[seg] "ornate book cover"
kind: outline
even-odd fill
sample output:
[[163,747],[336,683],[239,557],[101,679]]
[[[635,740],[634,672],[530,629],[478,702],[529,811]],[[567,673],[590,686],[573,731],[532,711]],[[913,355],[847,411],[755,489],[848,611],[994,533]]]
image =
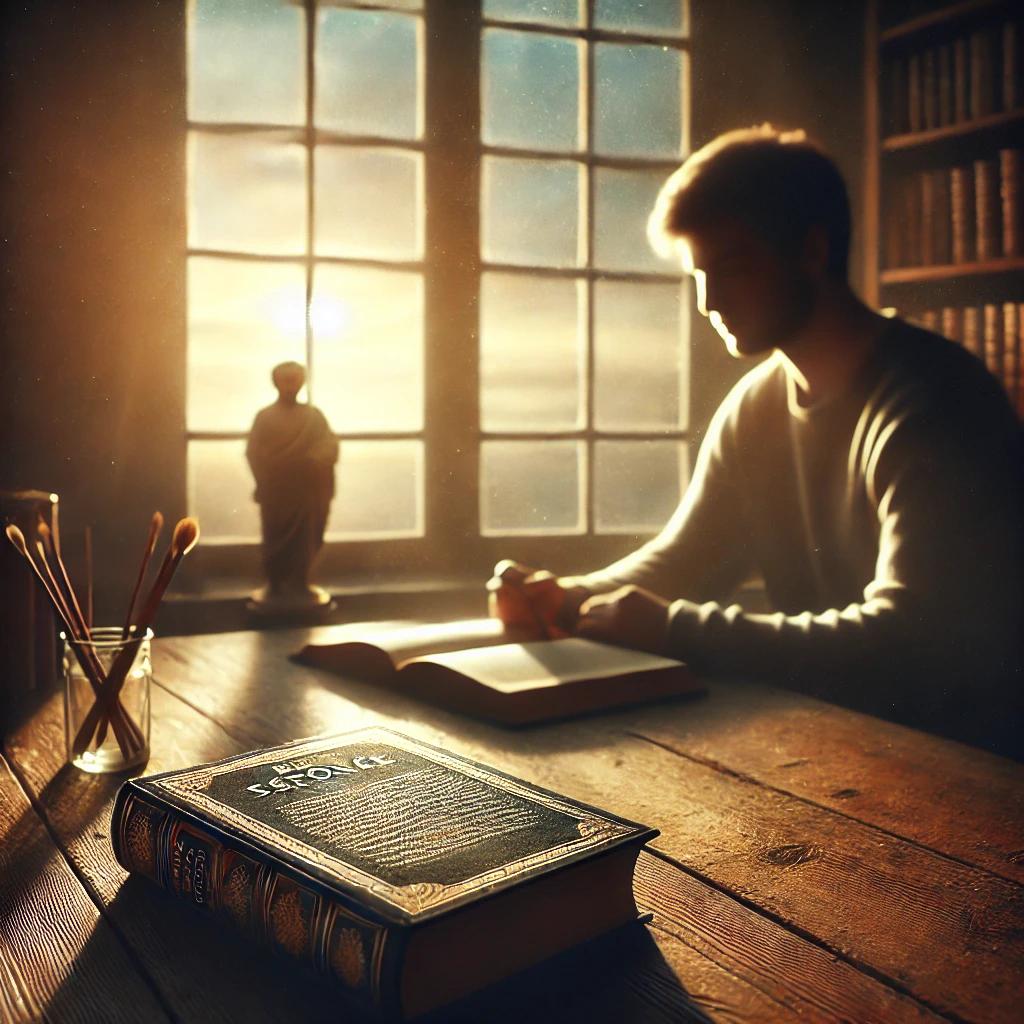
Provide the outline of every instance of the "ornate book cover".
[[308,961],[378,1010],[393,1016],[404,937],[435,920],[625,846],[638,849],[658,832],[550,792],[468,759],[389,730],[378,728],[300,741],[126,782],[118,796],[111,824],[115,855],[125,868],[146,875],[206,911],[226,917],[258,939]]

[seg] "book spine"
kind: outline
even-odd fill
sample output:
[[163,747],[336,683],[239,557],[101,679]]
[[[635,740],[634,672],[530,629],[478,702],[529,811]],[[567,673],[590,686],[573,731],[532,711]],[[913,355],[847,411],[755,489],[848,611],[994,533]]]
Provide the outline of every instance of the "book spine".
[[355,1007],[387,1020],[398,1016],[398,984],[402,938],[394,930],[367,918],[310,884],[211,829],[206,828],[128,782],[119,790],[111,821],[113,852],[124,869],[144,876],[203,912],[210,914],[278,953],[295,958],[338,983],[341,994]]
[[976,160],[974,164],[975,205],[976,219],[976,257],[980,261],[992,259],[1001,254],[999,202],[998,168],[994,160]]
[[936,200],[934,187],[935,181],[934,175],[928,170],[919,175],[920,195],[920,211],[918,249],[920,265],[930,265],[936,263],[936,257],[934,245],[935,239],[935,226]]
[[980,313],[978,307],[972,306],[963,309],[962,318],[963,346],[974,355],[981,358],[982,354],[981,342]]
[[1020,327],[1019,318],[1020,304],[1013,302],[1008,302],[1003,304],[1003,382],[1011,402],[1016,407],[1021,386],[1020,377],[1021,372],[1020,357]]
[[982,315],[983,319],[983,355],[985,364],[990,373],[998,379],[1002,379],[1003,363],[1001,310],[999,306],[992,303],[984,304]]
[[907,91],[908,109],[907,124],[910,132],[917,132],[923,130],[922,73],[922,63],[920,55],[915,53],[909,56],[907,63]]
[[923,109],[922,118],[925,129],[933,129],[939,126],[939,111],[938,62],[936,49],[930,47],[922,56],[922,105]]
[[962,344],[961,311],[958,307],[947,306],[941,308],[941,333],[946,337],[951,340]]
[[979,119],[992,113],[994,108],[993,98],[995,81],[992,38],[987,28],[981,28],[971,34],[969,46],[970,50],[970,113],[972,119]]
[[970,111],[969,78],[969,63],[968,44],[966,38],[959,38],[953,41],[953,91],[954,121],[958,123],[968,120]]
[[920,322],[921,326],[930,331],[935,332],[939,330],[939,314],[937,310],[929,308],[924,310],[920,316]]
[[1017,149],[1001,149],[999,155],[1000,201],[1002,216],[1002,255],[1007,256],[1015,256],[1024,254],[1024,208],[1021,203],[1021,190],[1022,176],[1021,151]]
[[907,94],[906,61],[901,58],[894,58],[887,63],[887,72],[888,98],[885,122],[886,134],[897,135],[903,133],[907,130]]
[[1024,302],[1017,302],[1016,322],[1017,330],[1015,341],[1015,346],[1017,350],[1018,380],[1017,393],[1014,397],[1014,402],[1019,417],[1024,418]]
[[933,224],[933,249],[935,263],[946,265],[952,261],[952,231],[950,181],[949,171],[943,168],[932,171],[934,201]]
[[971,262],[974,258],[974,239],[975,211],[973,170],[969,167],[955,167],[950,170],[951,183],[952,251],[953,263],[960,264]]
[[1002,92],[1002,102],[1003,110],[1009,112],[1018,108],[1022,101],[1021,91],[1022,87],[1020,57],[1020,26],[1013,21],[1008,20],[1003,24],[1001,34]]
[[937,59],[938,93],[938,122],[941,127],[953,123],[954,117],[953,94],[953,56],[951,43],[939,46]]

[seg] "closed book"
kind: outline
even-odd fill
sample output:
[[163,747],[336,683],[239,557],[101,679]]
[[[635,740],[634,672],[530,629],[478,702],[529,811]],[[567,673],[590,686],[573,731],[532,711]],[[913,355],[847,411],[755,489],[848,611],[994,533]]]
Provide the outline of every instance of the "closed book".
[[999,187],[999,168],[995,160],[975,160],[974,164],[976,255],[978,261],[990,260],[1002,254],[1001,232],[1001,217]]
[[905,59],[899,57],[889,60],[886,66],[887,84],[887,101],[884,121],[886,134],[897,135],[906,132],[908,123],[907,116],[907,76]]
[[962,343],[965,348],[979,358],[983,357],[981,338],[981,317],[979,308],[974,306],[963,308],[962,315]]
[[961,310],[957,307],[948,306],[941,309],[941,331],[944,336],[953,341],[958,342],[962,342],[962,323]]
[[304,740],[125,782],[115,801],[111,827],[114,855],[127,870],[146,876],[210,917],[281,953],[290,954],[334,981],[351,1010],[387,1019],[408,1019],[440,1007],[589,939],[639,919],[631,881],[638,851],[657,831],[540,788],[468,759],[386,729],[374,729]]
[[1021,149],[1001,149],[999,155],[1000,202],[1002,218],[1002,254],[1006,256],[1016,256],[1024,254],[1024,207],[1021,196],[1022,176]]
[[938,48],[937,54],[938,100],[938,120],[940,127],[953,123],[954,118],[953,79],[953,53],[951,44],[947,43]]
[[935,48],[930,48],[922,54],[922,121],[925,129],[933,129],[939,126],[939,93],[937,52]]
[[932,179],[933,207],[933,238],[932,242],[934,263],[946,265],[952,262],[952,221],[949,169],[941,168],[929,172]]
[[1002,372],[1003,382],[1012,403],[1016,405],[1021,386],[1020,377],[1021,372],[1019,339],[1020,335],[1020,304],[1013,302],[1003,303],[1003,322],[1002,326],[1003,350],[1003,365]]
[[932,172],[926,171],[919,174],[920,198],[920,209],[918,251],[918,264],[923,265],[930,265],[936,263],[935,252],[935,216],[936,212],[935,189],[935,178]]
[[974,175],[972,166],[953,167],[950,172],[952,239],[951,243],[953,262],[959,264],[971,262],[975,257],[975,227],[976,217],[974,191]]
[[970,114],[972,119],[978,119],[993,113],[995,106],[995,91],[996,81],[993,39],[990,29],[985,26],[972,32],[969,39],[970,59]]
[[1001,35],[1002,105],[1004,111],[1016,110],[1024,101],[1022,85],[1022,75],[1020,45],[1021,41],[1021,26],[1017,23],[1009,20],[1003,23]]
[[930,331],[937,332],[939,329],[939,314],[938,310],[932,309],[925,309],[920,315],[918,319],[921,326]]
[[986,367],[993,376],[1001,380],[1003,371],[1002,316],[1002,311],[999,305],[992,303],[982,306],[983,356]]
[[908,56],[907,67],[907,124],[910,132],[917,132],[923,130],[924,124],[923,95],[923,78],[922,59],[920,54],[915,53]]
[[903,206],[902,218],[904,229],[904,242],[903,263],[908,266],[921,266],[923,257],[922,246],[922,193],[921,174],[905,178],[903,193]]
[[968,120],[970,116],[970,94],[969,51],[966,37],[961,37],[954,40],[953,45],[953,89],[954,121],[958,123]]
[[521,726],[638,703],[699,693],[703,688],[684,663],[668,658],[579,638],[524,641],[508,634],[496,618],[371,630],[347,626],[328,631],[294,655],[295,661],[371,682],[420,700],[507,726]]

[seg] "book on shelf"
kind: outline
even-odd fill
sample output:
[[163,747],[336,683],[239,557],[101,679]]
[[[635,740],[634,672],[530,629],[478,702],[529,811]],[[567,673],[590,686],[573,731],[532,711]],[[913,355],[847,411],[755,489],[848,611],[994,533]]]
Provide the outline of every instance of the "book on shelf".
[[1002,106],[1004,111],[1011,111],[1020,107],[1024,101],[1022,90],[1021,57],[1020,49],[1021,35],[1021,25],[1011,20],[1003,22],[1001,33],[1001,63],[1002,71],[1001,80]]
[[522,781],[478,762],[386,729],[373,728],[345,734],[304,740],[125,782],[116,798],[111,825],[114,854],[127,870],[149,878],[209,917],[276,951],[293,956],[336,983],[340,997],[356,1011],[387,1019],[408,1019],[438,1008],[588,940],[639,919],[631,882],[638,852],[658,831]]
[[1003,353],[1002,311],[998,305],[993,303],[986,303],[982,308],[983,348],[983,356],[986,367],[993,376],[1001,378],[1004,364]]
[[982,118],[992,113],[995,108],[995,90],[996,82],[994,56],[994,42],[991,27],[983,26],[972,32],[969,38],[970,88],[970,115],[972,119]]
[[654,700],[700,693],[703,688],[684,663],[672,659],[580,638],[533,640],[507,632],[497,618],[354,631],[350,625],[327,630],[317,641],[304,646],[292,660],[365,680],[442,707],[510,726],[520,726]]
[[981,261],[988,261],[1002,254],[1002,243],[1000,235],[1001,222],[999,176],[999,167],[996,161],[987,159],[974,160],[975,228],[975,248],[976,258]]
[[970,83],[968,43],[966,38],[960,37],[953,41],[953,94],[954,122],[959,123],[969,120],[970,112],[970,98],[969,87]]
[[1000,202],[1002,217],[1002,255],[1007,256],[1018,256],[1024,254],[1024,208],[1021,201],[1022,171],[1021,153],[1019,149],[1003,148],[999,153]]
[[976,218],[973,168],[968,166],[957,166],[950,169],[950,187],[952,230],[951,246],[953,262],[958,264],[973,261],[975,254],[975,238]]

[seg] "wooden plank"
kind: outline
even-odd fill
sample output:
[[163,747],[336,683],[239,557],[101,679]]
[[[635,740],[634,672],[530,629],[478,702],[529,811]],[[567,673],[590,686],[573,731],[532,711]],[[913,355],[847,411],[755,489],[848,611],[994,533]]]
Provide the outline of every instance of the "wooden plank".
[[622,720],[625,729],[651,742],[661,744],[684,757],[748,778],[885,830],[927,848],[1017,882],[1024,883],[1024,765],[993,754],[781,690],[757,686],[717,684],[711,699],[696,703],[677,715],[643,712]]
[[0,757],[0,1020],[14,1024],[24,1021],[166,1021],[168,1017],[149,986],[54,843],[5,760]]
[[[893,989],[910,993],[938,1012],[995,1020],[1009,1019],[1021,976],[1024,909],[1021,886],[833,812],[708,765],[686,759],[630,733],[647,718],[662,722],[693,715],[696,703],[578,721],[551,728],[512,733],[424,707],[377,688],[343,681],[291,665],[282,657],[290,638],[281,634],[261,637],[237,635],[173,642],[186,669],[171,684],[213,716],[236,721],[254,737],[296,736],[384,721],[557,790],[663,828],[656,845],[680,863],[759,908],[796,932],[814,937],[833,954],[884,979]],[[256,709],[238,699],[248,685],[232,681],[233,666],[257,659],[276,687]],[[769,732],[775,699],[783,706],[800,698],[766,692],[756,717]],[[352,698],[310,684],[316,677]],[[871,757],[862,754],[863,771],[870,774]],[[720,716],[710,719],[719,729],[730,724]],[[274,727],[261,732],[259,721],[271,719]],[[187,681],[205,679],[201,692]]]
[[[112,858],[105,831],[115,780],[85,780],[105,792],[100,806],[81,814],[82,793],[76,772],[65,786],[46,785],[59,757],[60,708],[53,704],[14,740],[14,749],[33,787],[46,788],[50,817],[75,859],[110,903],[109,913],[182,1020],[286,1020],[294,1010],[296,985],[309,985],[307,972],[293,971],[246,943],[225,943],[222,929],[140,880],[128,880]],[[544,1019],[544,1009],[557,995],[560,1019],[589,1021],[610,1005],[623,1010],[616,1019],[659,1022],[708,1019],[707,1012],[737,1020],[763,1021],[788,1019],[794,1006],[813,1016],[831,997],[826,989],[809,998],[806,991],[792,991],[778,961],[773,981],[718,963],[699,947],[693,923],[679,924],[678,904],[688,901],[667,880],[675,868],[657,866],[647,902],[656,915],[655,950],[619,963],[616,969],[596,970],[589,950],[581,974],[587,985],[567,986],[562,962],[538,969],[534,984],[518,979],[471,1002],[447,1019],[479,1020],[482,1006],[488,1020]],[[213,695],[229,709],[233,736],[157,686],[154,693],[154,757],[147,772],[179,766],[291,737],[293,726],[309,724],[308,715],[339,729],[360,722],[333,722],[333,715],[381,722],[385,716],[362,710],[298,674],[294,689],[279,671],[239,676],[238,667],[247,661],[231,656],[228,679],[203,664],[203,683],[190,688],[190,700],[200,704]],[[842,1019],[918,1020],[931,1019],[919,1006],[850,968],[840,964]],[[708,894],[704,899],[732,905],[729,927],[749,935],[748,945],[768,948],[810,964],[830,959],[812,945],[719,894]],[[319,985],[303,992],[303,1020],[329,1020],[337,1005]],[[458,733],[440,733],[431,725],[393,720],[389,723],[458,748]],[[183,677],[198,681],[197,662],[188,658],[186,641],[173,662]],[[702,885],[680,874],[686,893]],[[242,734],[256,722],[266,734]],[[825,971],[822,984],[832,985],[836,974]]]

